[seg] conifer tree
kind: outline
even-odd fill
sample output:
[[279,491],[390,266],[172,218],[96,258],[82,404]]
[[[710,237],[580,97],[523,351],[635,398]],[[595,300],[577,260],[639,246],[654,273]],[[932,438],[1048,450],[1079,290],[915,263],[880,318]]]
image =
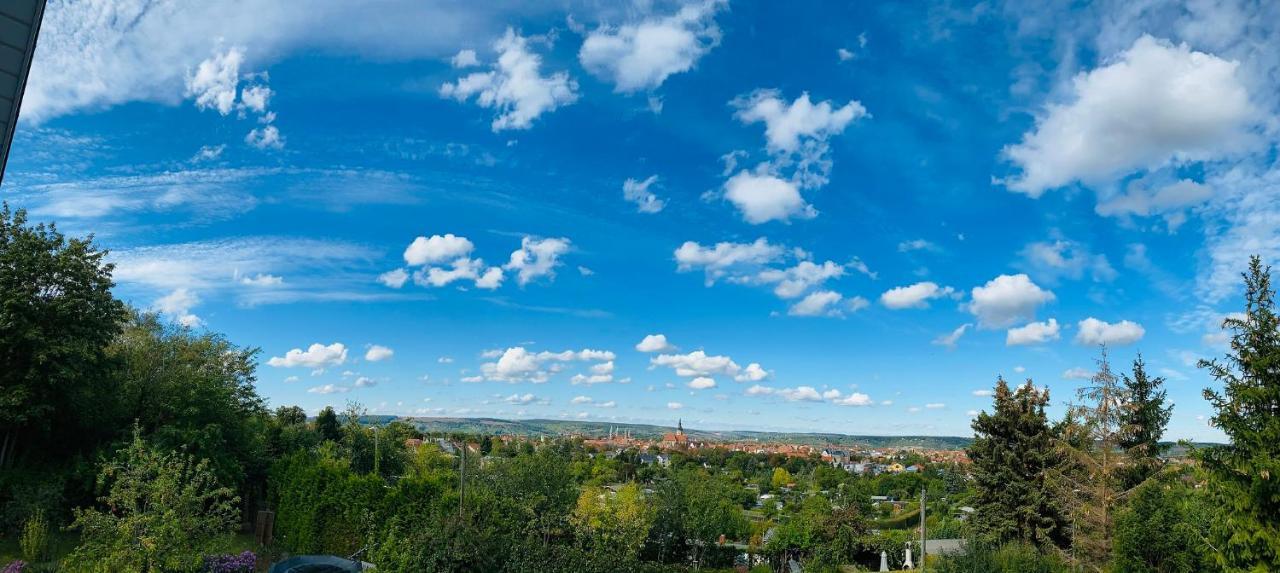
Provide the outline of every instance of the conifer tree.
[[993,412],[982,412],[972,423],[976,436],[967,453],[971,460],[976,492],[974,526],[976,535],[985,541],[999,543],[1019,541],[1043,547],[1065,544],[1068,536],[1066,519],[1054,491],[1052,473],[1062,462],[1061,451],[1054,447],[1055,439],[1045,414],[1050,392],[1037,389],[1030,380],[1013,391],[1002,378],[998,378],[995,388]]
[[1197,455],[1209,477],[1208,486],[1224,516],[1215,520],[1212,538],[1219,562],[1229,571],[1280,571],[1280,319],[1277,315],[1269,267],[1263,267],[1260,257],[1254,256],[1244,277],[1246,303],[1243,316],[1230,316],[1224,320],[1223,327],[1231,331],[1230,351],[1223,360],[1203,360],[1198,364],[1223,385],[1221,391],[1206,388],[1204,395],[1216,412],[1210,421],[1227,435],[1230,444],[1198,450]]
[[1066,455],[1069,462],[1064,465],[1058,492],[1068,509],[1072,524],[1072,554],[1077,561],[1092,570],[1100,570],[1110,560],[1114,514],[1121,495],[1121,475],[1126,466],[1118,448],[1122,438],[1122,391],[1118,378],[1112,373],[1105,345],[1098,360],[1098,369],[1088,385],[1077,390],[1078,403],[1068,407],[1068,421],[1057,445]]
[[1162,389],[1165,379],[1161,377],[1149,377],[1145,370],[1145,364],[1140,353],[1133,363],[1133,375],[1123,374],[1123,406],[1120,412],[1120,435],[1119,445],[1126,455],[1126,466],[1122,476],[1122,490],[1128,491],[1139,485],[1160,469],[1163,464],[1159,457],[1165,449],[1159,444],[1172,414],[1173,404],[1165,405],[1166,391]]

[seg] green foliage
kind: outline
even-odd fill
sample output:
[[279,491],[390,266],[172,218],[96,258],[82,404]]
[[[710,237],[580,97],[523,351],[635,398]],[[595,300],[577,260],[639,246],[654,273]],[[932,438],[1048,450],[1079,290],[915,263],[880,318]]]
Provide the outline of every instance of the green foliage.
[[1049,471],[1062,463],[1044,410],[1049,398],[1048,390],[1040,391],[1029,381],[1013,392],[1001,377],[995,387],[993,413],[982,412],[973,422],[975,439],[968,451],[976,493],[974,503],[977,511],[973,519],[974,532],[986,542],[1022,541],[1038,546],[1065,543],[1067,535],[1066,519],[1048,478]]
[[1216,517],[1210,500],[1203,490],[1193,487],[1191,475],[1178,475],[1149,480],[1137,488],[1127,500],[1127,506],[1116,515],[1114,550],[1111,568],[1115,573],[1186,573],[1217,570],[1210,548],[1206,542],[1210,526]]
[[57,460],[83,449],[86,436],[94,436],[110,410],[101,407],[113,394],[105,374],[108,364],[103,348],[117,334],[125,307],[110,294],[112,265],[103,262],[107,253],[94,245],[92,239],[67,239],[51,225],[30,225],[24,210],[11,211],[7,204],[0,205],[0,469],[12,467],[21,456],[31,457],[31,461]]
[[1201,361],[1199,365],[1223,386],[1222,392],[1206,388],[1204,395],[1214,409],[1213,425],[1222,430],[1231,441],[1228,445],[1200,450],[1198,456],[1209,478],[1209,488],[1225,512],[1223,518],[1215,521],[1212,538],[1220,563],[1229,570],[1280,570],[1280,478],[1280,403],[1280,317],[1276,313],[1270,271],[1256,256],[1251,259],[1248,273],[1244,274],[1246,303],[1243,317],[1227,317],[1223,327],[1231,331],[1230,351],[1224,360]]
[[23,559],[29,562],[42,562],[48,559],[50,547],[50,528],[43,511],[38,510],[29,518],[24,526],[19,542]]
[[1165,381],[1163,377],[1152,378],[1147,375],[1143,359],[1140,354],[1133,362],[1133,376],[1123,375],[1123,387],[1122,398],[1124,406],[1120,414],[1121,437],[1118,444],[1126,454],[1128,461],[1122,475],[1122,490],[1131,489],[1153,475],[1163,464],[1159,457],[1165,449],[1160,443],[1174,408],[1172,404],[1165,405],[1166,393],[1162,388]]
[[793,482],[792,474],[786,469],[782,467],[778,467],[773,470],[771,481],[771,486],[775,489],[787,486]]
[[596,487],[584,488],[571,517],[582,548],[587,554],[592,556],[593,568],[605,571],[619,571],[633,568],[646,538],[655,513],[638,485],[631,483],[618,488],[616,493]]
[[315,452],[299,451],[276,463],[271,470],[270,498],[277,509],[275,528],[277,541],[282,548],[293,553],[326,553],[349,555],[364,547],[375,524],[380,523],[386,484],[380,477],[354,472],[348,460],[341,458],[333,447],[329,445]]
[[1074,571],[1065,560],[1056,554],[1044,552],[1031,545],[1014,543],[994,547],[986,544],[970,542],[962,554],[930,561],[930,570],[939,573],[1066,573]]
[[338,442],[342,437],[341,426],[338,421],[336,413],[331,406],[326,406],[317,416],[314,427],[322,440]]
[[197,461],[189,455],[159,451],[146,443],[135,428],[133,441],[112,460],[104,464],[98,483],[107,493],[99,500],[103,507],[77,509],[71,528],[81,531],[80,544],[63,564],[70,570],[152,571],[192,570],[200,566],[203,556],[225,546],[237,521],[237,499],[229,488],[220,486],[207,460]]

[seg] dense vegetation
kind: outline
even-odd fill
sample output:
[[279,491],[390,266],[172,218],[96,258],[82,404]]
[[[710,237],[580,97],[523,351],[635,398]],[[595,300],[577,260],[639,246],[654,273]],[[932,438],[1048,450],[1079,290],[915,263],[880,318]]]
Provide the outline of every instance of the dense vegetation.
[[[1061,420],[1048,418],[1048,389],[996,380],[992,408],[975,418],[968,465],[929,463],[917,454],[902,454],[895,460],[921,471],[856,476],[812,456],[761,454],[705,448],[657,460],[642,448],[598,448],[573,439],[528,440],[482,433],[440,432],[367,416],[357,403],[310,418],[297,406],[270,408],[255,391],[256,350],[237,346],[215,333],[192,330],[128,308],[112,296],[111,267],[91,239],[70,239],[5,207],[0,212],[0,536],[37,569],[80,571],[237,571],[288,553],[358,554],[386,571],[681,571],[730,567],[746,557],[757,570],[783,570],[793,561],[812,571],[878,567],[882,552],[896,568],[918,533],[921,490],[930,492],[925,521],[931,538],[966,538],[963,554],[929,559],[938,571],[1263,571],[1280,569],[1280,466],[1280,327],[1268,270],[1255,257],[1245,277],[1246,309],[1225,322],[1233,337],[1226,359],[1202,364],[1223,386],[1205,394],[1231,444],[1193,450],[1191,459],[1172,461],[1160,441],[1171,413],[1161,378],[1149,376],[1140,355],[1118,376],[1104,350],[1096,373]],[[236,556],[234,535],[263,509],[276,512],[272,544]]]

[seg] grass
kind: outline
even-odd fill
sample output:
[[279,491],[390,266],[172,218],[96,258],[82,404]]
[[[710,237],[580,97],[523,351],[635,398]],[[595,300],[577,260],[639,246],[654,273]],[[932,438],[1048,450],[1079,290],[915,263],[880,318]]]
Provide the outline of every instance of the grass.
[[[78,533],[56,530],[51,532],[50,544],[52,559],[48,564],[53,564],[71,552],[78,543]],[[0,567],[14,561],[22,558],[17,534],[0,537]]]

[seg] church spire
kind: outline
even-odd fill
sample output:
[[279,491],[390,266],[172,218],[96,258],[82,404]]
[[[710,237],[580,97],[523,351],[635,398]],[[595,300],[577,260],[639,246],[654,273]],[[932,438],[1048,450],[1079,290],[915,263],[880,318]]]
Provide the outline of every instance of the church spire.
[[684,433],[682,425],[682,420],[678,418],[677,434],[681,435]]

